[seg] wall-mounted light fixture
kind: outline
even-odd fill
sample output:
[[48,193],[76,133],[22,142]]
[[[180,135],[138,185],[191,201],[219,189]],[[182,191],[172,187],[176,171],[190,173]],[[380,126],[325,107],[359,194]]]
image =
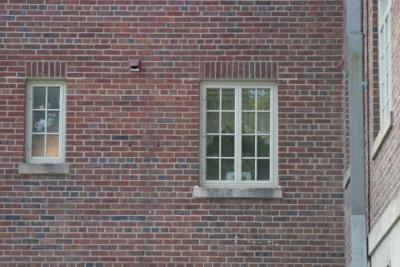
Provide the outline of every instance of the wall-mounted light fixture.
[[131,59],[133,60],[129,60],[130,70],[132,72],[139,72],[140,70],[140,60],[138,59]]

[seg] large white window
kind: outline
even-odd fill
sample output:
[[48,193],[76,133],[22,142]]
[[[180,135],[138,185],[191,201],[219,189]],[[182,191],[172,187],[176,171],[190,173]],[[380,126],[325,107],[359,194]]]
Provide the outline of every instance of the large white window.
[[210,82],[203,82],[201,88],[201,125],[200,152],[201,156],[200,163],[202,185],[214,187],[273,187],[277,185],[277,99],[276,88],[268,83]]
[[64,149],[65,123],[65,84],[58,82],[30,82],[27,89],[26,138],[26,161],[30,163],[52,163],[63,162],[65,153]]
[[392,106],[392,73],[391,32],[391,0],[379,0],[379,69],[379,79],[380,105],[380,129],[384,131],[390,125]]

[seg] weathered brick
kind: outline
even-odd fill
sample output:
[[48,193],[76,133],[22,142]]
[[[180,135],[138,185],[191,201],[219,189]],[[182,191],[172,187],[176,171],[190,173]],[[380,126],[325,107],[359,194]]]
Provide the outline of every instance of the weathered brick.
[[[344,87],[340,65],[343,52],[343,1],[180,1],[154,0],[148,1],[67,0],[63,1],[14,1],[0,4],[0,9],[6,11],[0,17],[0,39],[0,113],[0,172],[2,191],[0,202],[0,242],[3,255],[0,261],[16,265],[29,262],[34,266],[48,265],[111,266],[204,266],[311,265],[338,267],[344,265],[344,239],[343,214],[334,212],[343,209],[342,171],[344,163],[343,134],[345,130]],[[278,85],[279,103],[279,183],[285,193],[282,200],[255,199],[192,199],[192,187],[199,183],[199,85],[201,80],[248,80],[271,81]],[[27,79],[44,79],[65,80],[67,85],[66,160],[70,165],[70,175],[62,176],[17,174],[17,164],[24,162],[24,132],[25,88]],[[129,72],[128,60],[135,58],[142,59],[141,72]],[[1,236],[2,231],[12,236]]]

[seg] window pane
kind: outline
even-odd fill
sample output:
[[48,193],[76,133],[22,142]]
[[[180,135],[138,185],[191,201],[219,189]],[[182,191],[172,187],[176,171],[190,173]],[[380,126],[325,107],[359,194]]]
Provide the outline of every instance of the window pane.
[[221,136],[221,151],[222,157],[233,157],[234,155],[234,136]]
[[33,87],[33,108],[36,109],[43,109],[45,108],[46,96],[46,91],[45,87]]
[[32,137],[32,156],[35,157],[40,157],[44,156],[45,148],[45,135],[39,135],[33,134]]
[[255,113],[253,112],[243,112],[242,115],[242,133],[254,133],[255,131]]
[[265,159],[261,159],[257,160],[257,180],[269,180],[270,174],[269,172],[270,168],[269,164],[269,160]]
[[235,94],[234,89],[222,89],[222,110],[234,110],[235,108]]
[[242,109],[245,110],[254,110],[255,108],[255,98],[256,100],[255,90],[253,89],[242,89]]
[[222,159],[221,162],[221,180],[234,180],[234,160],[232,159]]
[[47,132],[52,133],[58,133],[59,131],[59,112],[57,111],[51,111],[47,112]]
[[33,132],[36,133],[40,133],[44,132],[45,128],[45,112],[43,111],[33,111],[32,129]]
[[242,156],[245,157],[254,157],[255,155],[255,136],[242,136]]
[[251,159],[243,159],[242,162],[242,168],[241,179],[244,180],[255,180],[255,160]]
[[206,162],[206,180],[219,180],[219,160],[217,159],[207,159]]
[[270,93],[269,89],[258,89],[257,92],[257,109],[260,110],[269,110],[270,108]]
[[219,106],[220,102],[219,97],[219,89],[207,89],[207,110],[219,110]]
[[222,126],[222,133],[234,133],[235,129],[235,113],[233,112],[222,112],[221,115],[222,122],[221,128]]
[[219,131],[219,113],[217,112],[207,112],[207,133],[218,133]]
[[59,152],[59,135],[47,135],[47,156],[58,156]]
[[59,109],[60,107],[60,88],[58,87],[49,87],[48,90],[48,101],[47,108],[50,109]]
[[219,136],[207,136],[207,142],[206,155],[209,156],[219,156]]
[[269,136],[258,136],[257,139],[257,156],[260,157],[269,157],[270,155],[270,143]]
[[270,113],[268,112],[258,112],[257,115],[257,133],[262,134],[268,134],[270,131]]

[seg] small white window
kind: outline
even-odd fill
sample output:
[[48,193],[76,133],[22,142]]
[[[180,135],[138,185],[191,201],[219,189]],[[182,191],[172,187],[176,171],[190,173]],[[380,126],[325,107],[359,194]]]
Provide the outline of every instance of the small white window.
[[379,0],[379,72],[380,112],[380,129],[384,130],[390,125],[391,117],[390,119],[392,108],[392,73],[391,32],[391,0]]
[[58,82],[30,82],[27,87],[26,140],[26,161],[29,163],[59,163],[64,161],[65,123],[65,84]]
[[277,98],[276,87],[268,83],[254,82],[241,83],[237,82],[203,82],[201,88],[201,105],[200,172],[202,186],[219,187],[277,187]]

